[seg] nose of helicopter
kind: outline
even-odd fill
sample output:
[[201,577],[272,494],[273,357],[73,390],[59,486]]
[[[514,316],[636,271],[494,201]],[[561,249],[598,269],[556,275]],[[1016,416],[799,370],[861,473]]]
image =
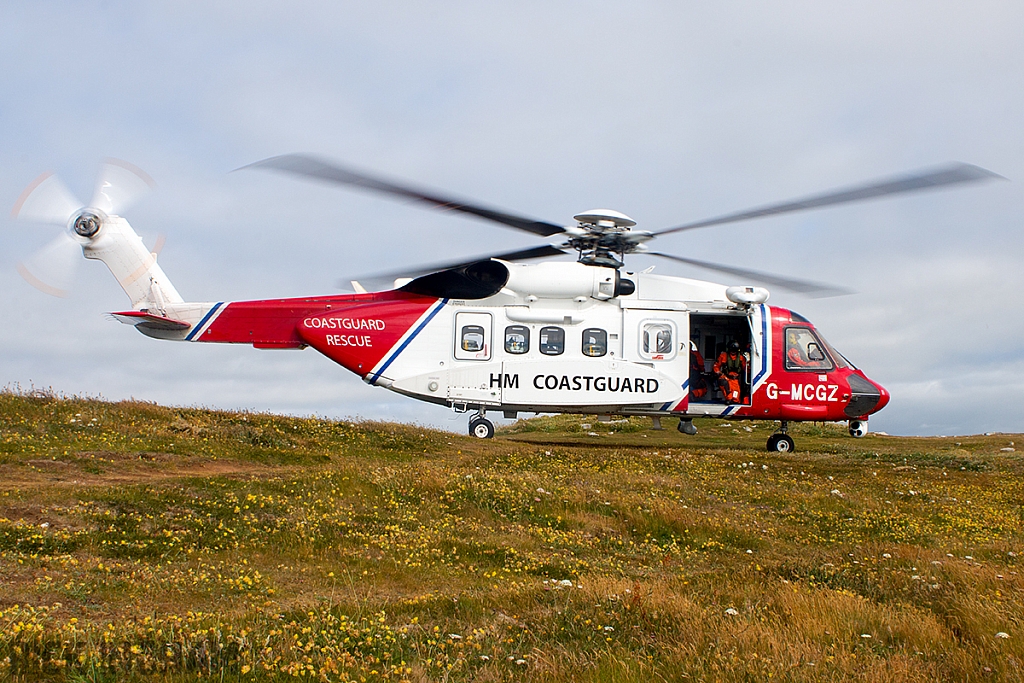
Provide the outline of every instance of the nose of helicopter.
[[851,394],[850,400],[844,411],[849,418],[860,418],[879,411],[889,402],[890,396],[889,392],[880,385],[858,374],[851,374],[848,378]]

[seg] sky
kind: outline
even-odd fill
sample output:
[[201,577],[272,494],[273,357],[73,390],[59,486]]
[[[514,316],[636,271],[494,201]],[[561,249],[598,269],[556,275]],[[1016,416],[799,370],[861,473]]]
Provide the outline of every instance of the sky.
[[[777,290],[769,302],[796,310],[813,321],[831,343],[893,394],[890,404],[871,420],[871,429],[913,435],[1024,432],[1024,267],[1024,87],[1024,4],[1017,2],[533,2],[176,2],[4,2],[0,11],[0,206],[12,206],[25,187],[43,171],[55,171],[84,202],[91,195],[96,172],[104,157],[125,159],[147,171],[158,187],[125,215],[149,245],[166,235],[159,262],[186,300],[217,301],[334,293],[347,276],[535,245],[530,234],[375,196],[264,172],[231,170],[276,154],[305,152],[561,225],[586,208],[616,208],[651,230],[958,160],[977,164],[1009,180],[800,213],[665,236],[657,250],[838,285],[855,294],[815,300]],[[158,342],[105,317],[128,300],[100,262],[82,262],[69,299],[49,298],[21,280],[15,266],[57,235],[55,228],[15,221],[0,212],[0,386],[169,404],[417,422],[462,432],[467,418],[372,387],[313,351],[268,351],[239,346]],[[733,284],[727,277],[636,255],[628,266]]]

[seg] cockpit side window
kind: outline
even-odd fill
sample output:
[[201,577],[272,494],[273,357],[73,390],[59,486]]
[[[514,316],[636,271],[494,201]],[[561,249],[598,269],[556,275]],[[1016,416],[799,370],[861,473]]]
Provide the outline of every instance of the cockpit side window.
[[811,370],[816,371],[833,369],[833,364],[825,351],[825,346],[809,328],[801,327],[787,327],[785,331],[785,364],[787,370]]

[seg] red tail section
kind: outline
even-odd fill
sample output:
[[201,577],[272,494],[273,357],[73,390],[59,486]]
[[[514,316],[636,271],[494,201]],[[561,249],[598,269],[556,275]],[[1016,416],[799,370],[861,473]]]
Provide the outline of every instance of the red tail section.
[[305,342],[344,367],[360,375],[365,375],[375,368],[437,300],[431,297],[410,296],[390,301],[339,307],[329,312],[304,317],[298,327],[298,334]]
[[234,302],[214,309],[209,316],[210,320],[199,324],[195,341],[222,343],[248,343],[257,348],[299,348],[309,345],[356,374],[365,375],[375,367],[437,299],[398,291],[324,297]]

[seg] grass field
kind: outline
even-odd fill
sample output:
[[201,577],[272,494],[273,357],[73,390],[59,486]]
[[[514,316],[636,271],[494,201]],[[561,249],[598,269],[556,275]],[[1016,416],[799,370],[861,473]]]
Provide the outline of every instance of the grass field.
[[4,393],[0,395],[0,680],[113,680],[598,681],[759,680],[972,681],[1024,680],[1024,465],[1010,435],[940,438],[850,437],[838,426],[805,425],[793,430],[799,452],[770,456],[763,446],[774,425],[698,419],[699,436],[650,430],[649,421],[602,423],[578,416],[521,421],[486,442],[412,426],[328,421]]

